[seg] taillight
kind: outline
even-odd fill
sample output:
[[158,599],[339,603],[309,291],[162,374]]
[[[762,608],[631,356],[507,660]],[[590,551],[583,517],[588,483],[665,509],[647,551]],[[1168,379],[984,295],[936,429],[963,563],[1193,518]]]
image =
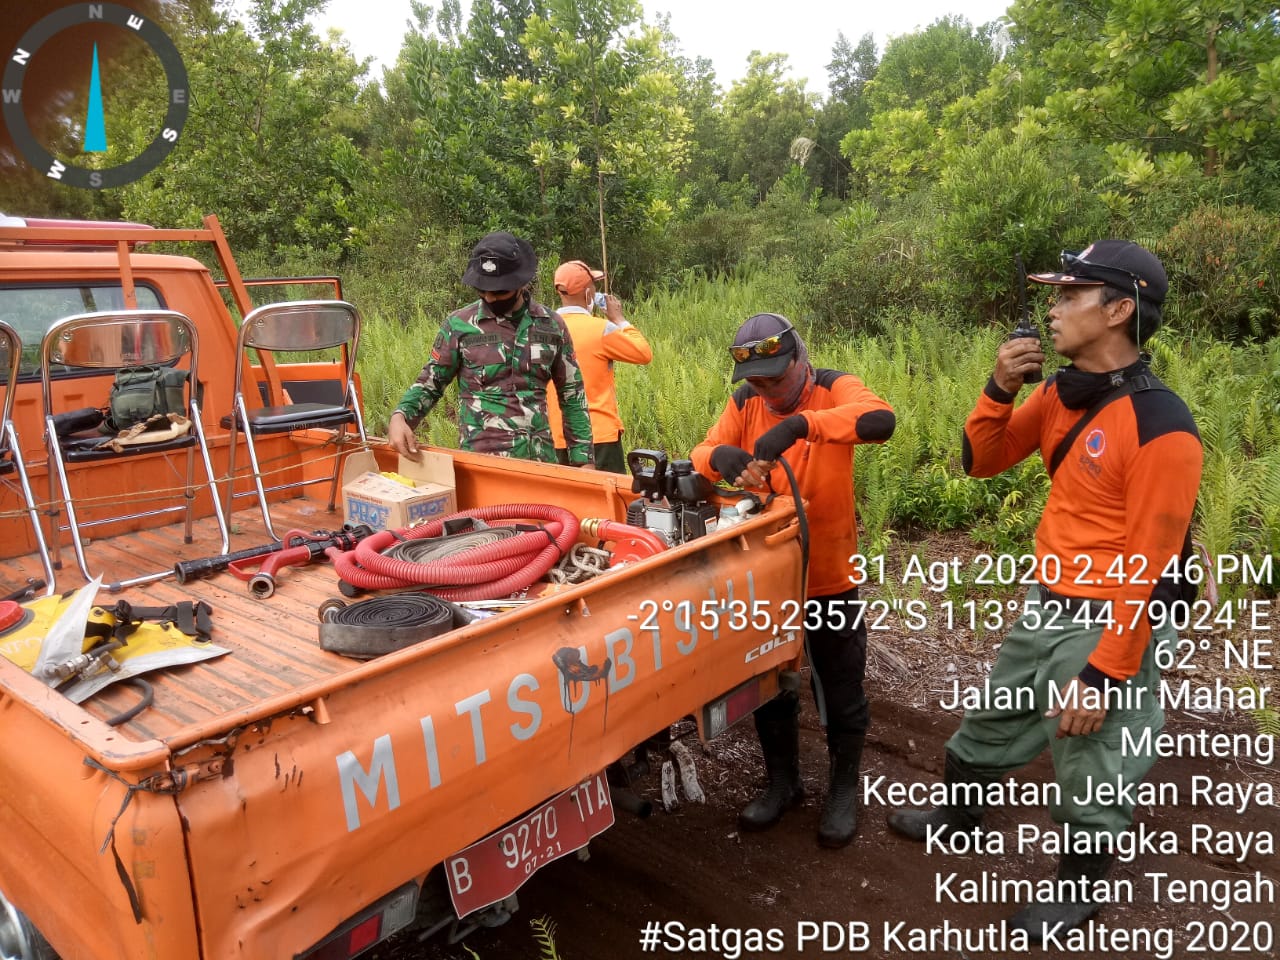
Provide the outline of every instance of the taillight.
[[766,677],[757,677],[746,681],[716,700],[704,705],[702,712],[702,734],[705,739],[713,739],[734,723],[750,714],[765,700],[772,696],[776,689],[772,683],[768,695],[762,692],[762,683]]
[[295,956],[295,960],[350,960],[408,926],[415,916],[418,893],[418,885],[411,882],[401,887],[351,918],[309,950]]

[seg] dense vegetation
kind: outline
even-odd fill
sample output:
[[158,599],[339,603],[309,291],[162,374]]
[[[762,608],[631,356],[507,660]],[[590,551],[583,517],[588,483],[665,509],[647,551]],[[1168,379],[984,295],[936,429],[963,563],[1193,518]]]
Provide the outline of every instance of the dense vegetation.
[[[836,335],[815,322],[800,324],[816,364],[855,372],[896,408],[899,426],[889,444],[860,448],[856,460],[862,547],[868,553],[885,552],[930,530],[966,530],[989,551],[1019,554],[1028,549],[1048,491],[1048,479],[1038,457],[987,481],[967,479],[960,468],[960,428],[989,374],[1003,329],[967,327],[926,313],[900,320],[885,334]],[[1237,346],[1184,337],[1166,328],[1150,344],[1160,376],[1189,402],[1201,430],[1206,455],[1196,535],[1211,555],[1247,555],[1256,561],[1280,549],[1280,340]],[[682,454],[701,440],[730,395],[730,362],[725,348],[741,319],[764,304],[794,316],[801,315],[806,293],[801,283],[759,272],[750,278],[697,279],[634,304],[629,312],[654,346],[655,359],[649,367],[618,366],[619,397],[630,447],[656,447]],[[366,328],[362,384],[371,427],[380,429],[403,388],[418,373],[423,330],[434,329],[435,319],[422,314],[403,326],[395,316],[375,315]],[[456,447],[457,427],[449,414],[431,416],[424,430],[433,444]],[[443,404],[451,410],[452,392]]]
[[[752,54],[745,77],[721,88],[705,59],[690,59],[664,23],[645,23],[637,0],[473,0],[465,23],[458,0],[418,4],[395,66],[372,79],[339,39],[317,37],[305,18],[325,0],[252,0],[243,23],[203,2],[165,7],[189,69],[194,109],[178,148],[156,172],[127,188],[95,194],[8,175],[0,187],[0,209],[22,213],[121,216],[168,225],[193,225],[207,211],[220,214],[235,248],[263,269],[339,270],[357,282],[365,309],[438,312],[457,302],[459,260],[481,232],[501,227],[529,236],[547,259],[576,255],[603,263],[625,293],[758,268],[794,272],[807,293],[798,308],[833,330],[881,329],[886,318],[914,308],[972,324],[1009,319],[1013,254],[1050,266],[1060,250],[1106,234],[1147,240],[1175,272],[1177,328],[1237,340],[1277,333],[1280,183],[1280,15],[1271,7],[1240,0],[1192,0],[1172,6],[1147,0],[1015,0],[1002,21],[981,26],[950,16],[877,49],[871,37],[833,36],[826,97],[808,94],[781,53]],[[111,112],[111,165],[145,137],[156,64],[132,70],[138,113]]]
[[[833,36],[826,96],[807,94],[780,53],[753,54],[744,77],[722,88],[705,60],[689,57],[664,23],[645,23],[636,0],[473,0],[465,21],[457,0],[417,4],[396,65],[375,80],[337,38],[318,38],[305,20],[324,0],[254,0],[243,22],[199,3],[166,7],[191,76],[193,110],[179,147],[155,173],[124,189],[94,195],[8,175],[0,179],[0,211],[123,218],[192,227],[203,213],[218,213],[248,274],[340,272],[370,321],[362,375],[375,427],[417,369],[429,329],[467,294],[457,283],[467,249],[485,231],[503,227],[531,238],[544,258],[543,291],[555,261],[572,256],[603,263],[656,344],[656,364],[624,373],[623,400],[634,440],[682,451],[695,442],[727,392],[722,343],[737,321],[762,308],[787,312],[809,333],[821,362],[857,371],[899,408],[899,432],[891,444],[860,458],[863,519],[873,540],[913,527],[973,527],[994,545],[1024,544],[1046,490],[1038,463],[983,484],[959,480],[956,433],[1014,311],[1013,254],[1042,269],[1097,236],[1140,239],[1165,259],[1174,285],[1165,328],[1154,348],[1160,373],[1191,402],[1205,433],[1207,459],[1199,525],[1213,551],[1275,553],[1280,541],[1280,229],[1280,13],[1244,0],[1014,0],[1001,22],[978,25],[950,16],[877,50],[872,37]],[[131,116],[110,115],[112,150],[131,155],[139,134]],[[141,117],[157,79],[140,63],[134,96]],[[435,417],[432,438],[452,443],[448,422]]]

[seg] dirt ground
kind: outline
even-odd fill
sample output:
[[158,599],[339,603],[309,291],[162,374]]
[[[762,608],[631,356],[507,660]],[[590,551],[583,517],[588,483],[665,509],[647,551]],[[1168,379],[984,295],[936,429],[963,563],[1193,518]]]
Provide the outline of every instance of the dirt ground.
[[[1280,857],[1256,850],[1239,862],[1231,852],[1189,853],[1193,824],[1226,831],[1280,832],[1278,808],[1251,803],[1243,814],[1228,806],[1190,805],[1190,782],[1195,774],[1234,784],[1280,781],[1275,763],[1265,767],[1245,760],[1160,759],[1148,779],[1178,784],[1177,806],[1139,806],[1135,822],[1178,835],[1178,854],[1140,853],[1130,862],[1118,862],[1112,877],[1133,879],[1135,902],[1109,905],[1086,927],[1088,938],[1020,952],[1000,942],[998,930],[1018,904],[938,902],[936,879],[956,870],[960,879],[979,880],[983,874],[1034,880],[1052,876],[1057,858],[1040,852],[1020,856],[1012,840],[1020,821],[1053,827],[1044,809],[994,809],[987,821],[1007,838],[1005,854],[926,855],[922,847],[889,832],[881,805],[863,808],[854,845],[836,852],[819,848],[814,837],[826,776],[825,745],[808,694],[802,722],[802,773],[809,797],[765,834],[738,834],[735,814],[762,781],[763,769],[751,724],[745,721],[704,748],[690,738],[706,804],[684,803],[672,813],[661,809],[657,769],[637,784],[639,793],[654,802],[655,812],[645,821],[619,811],[617,825],[592,842],[587,863],[571,856],[545,867],[518,891],[520,909],[508,923],[450,946],[440,935],[424,943],[406,935],[370,953],[372,960],[524,960],[551,955],[540,946],[529,921],[552,921],[555,951],[562,960],[674,956],[720,958],[828,956],[986,958],[1025,956],[1089,958],[1188,957],[1280,958],[1280,909],[1273,900],[1280,881]],[[959,719],[938,706],[949,674],[981,675],[983,652],[975,648],[972,656],[948,655],[944,664],[911,659],[873,663],[868,678],[874,718],[863,765],[863,776],[929,782],[940,778],[943,744]],[[1241,903],[1238,890],[1224,911],[1208,903],[1155,902],[1147,874],[1155,872],[1180,880],[1251,881],[1265,902]],[[1244,716],[1198,715],[1169,711],[1167,732],[1252,730]],[[640,931],[651,922],[684,924],[685,942],[643,951]],[[1052,778],[1047,753],[1023,773],[1030,781]],[[950,940],[912,940],[912,929],[951,928]],[[747,931],[773,928],[777,940],[751,944]],[[920,655],[934,658],[927,644]]]

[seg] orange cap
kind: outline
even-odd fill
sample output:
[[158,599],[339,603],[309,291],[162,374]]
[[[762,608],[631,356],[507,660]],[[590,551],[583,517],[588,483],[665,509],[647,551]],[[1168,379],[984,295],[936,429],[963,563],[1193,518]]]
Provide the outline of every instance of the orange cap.
[[591,269],[584,261],[575,260],[562,263],[556,270],[554,276],[554,285],[557,290],[568,295],[575,296],[585,290],[589,283],[598,282],[604,279],[605,274],[601,271]]

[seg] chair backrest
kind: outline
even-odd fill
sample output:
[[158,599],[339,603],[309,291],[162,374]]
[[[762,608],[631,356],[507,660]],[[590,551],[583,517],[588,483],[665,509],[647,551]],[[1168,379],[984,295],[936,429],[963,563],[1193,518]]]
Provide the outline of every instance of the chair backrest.
[[[0,370],[4,371],[6,378],[4,382],[4,397],[0,413],[0,424],[10,424],[18,379],[22,348],[20,337],[14,328],[6,322],[0,320]],[[0,432],[0,453],[7,449],[7,435]]]
[[343,347],[344,390],[349,388],[353,380],[360,335],[361,322],[358,310],[349,302],[325,300],[282,302],[256,308],[246,316],[239,331],[235,383],[235,394],[241,393],[246,350],[302,352]]
[[52,410],[52,377],[54,364],[90,371],[110,370],[146,364],[159,365],[174,364],[189,355],[190,384],[198,383],[198,334],[193,323],[181,313],[164,310],[119,310],[75,315],[53,322],[43,338],[40,353],[42,392],[46,412]]

